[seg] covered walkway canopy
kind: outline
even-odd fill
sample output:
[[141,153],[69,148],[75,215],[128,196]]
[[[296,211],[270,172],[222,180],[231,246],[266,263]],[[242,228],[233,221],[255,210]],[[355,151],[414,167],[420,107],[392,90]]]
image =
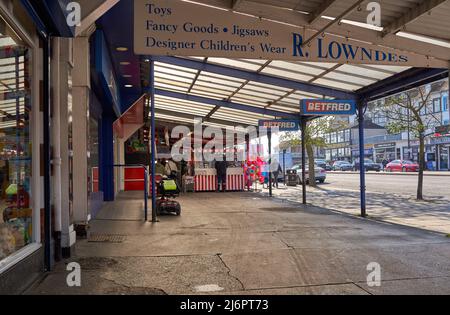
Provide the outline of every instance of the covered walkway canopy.
[[129,99],[137,98],[149,83],[149,59],[155,60],[156,118],[162,120],[190,123],[194,117],[202,117],[205,125],[227,126],[239,125],[257,125],[259,119],[270,119],[276,117],[291,117],[299,115],[299,103],[301,99],[310,98],[364,99],[369,100],[419,84],[425,80],[434,80],[448,76],[448,61],[450,57],[450,1],[381,1],[381,27],[366,24],[367,15],[366,6],[369,1],[344,0],[336,1],[277,1],[263,0],[257,1],[204,0],[191,2],[211,6],[219,10],[226,10],[274,21],[312,31],[317,36],[336,35],[354,40],[409,52],[447,64],[446,68],[438,69],[383,65],[328,63],[301,61],[287,61],[252,59],[232,59],[212,57],[136,56],[133,50],[133,7],[129,1],[120,1],[96,23],[104,32],[110,47],[116,72],[120,79],[122,95],[127,95]]
[[[335,99],[356,100],[359,105],[359,125],[363,126],[363,110],[368,101],[396,93],[436,80],[448,77],[450,54],[450,1],[415,0],[411,1],[386,0],[380,2],[381,15],[380,26],[368,24],[368,15],[378,6],[368,6],[369,0],[309,1],[288,0],[278,1],[262,0],[256,1],[242,0],[154,1],[150,3],[138,0],[133,3],[153,17],[158,20],[150,6],[177,6],[180,19],[188,18],[194,23],[209,13],[226,23],[253,25],[261,23],[273,33],[284,36],[287,32],[294,39],[294,50],[282,58],[267,58],[249,52],[240,58],[231,57],[237,55],[214,51],[210,55],[206,50],[196,55],[178,54],[165,46],[166,52],[161,53],[161,46],[155,46],[155,50],[148,49],[149,43],[143,50],[152,52],[135,54],[141,47],[137,48],[135,28],[140,22],[150,36],[159,36],[161,29],[150,29],[148,16],[140,20],[140,11],[134,9],[130,2],[122,0],[112,7],[97,23],[97,28],[103,32],[110,49],[116,74],[119,78],[122,100],[127,100],[130,104],[144,92],[153,94],[154,119],[162,121],[191,124],[194,118],[202,118],[205,126],[225,127],[238,125],[257,126],[260,119],[287,118],[297,118],[301,117],[300,104],[301,99]],[[340,42],[339,57],[333,59],[323,58],[320,47],[326,40],[329,45],[328,55],[333,56],[332,44]],[[361,162],[361,213],[365,217],[365,193],[364,162]],[[341,49],[348,49],[350,45],[360,47],[360,60],[355,59],[351,50],[345,52],[347,59],[343,60]],[[364,151],[364,129],[360,127],[360,156]],[[230,24],[213,32],[229,36]],[[172,38],[164,32],[165,40],[170,41],[179,36],[175,28]],[[380,59],[376,52],[386,52],[389,56]],[[320,58],[313,58],[313,49],[318,49]],[[182,40],[190,40],[191,35],[182,33]],[[268,42],[279,40],[273,35]],[[122,106],[123,112],[128,108],[125,102]],[[313,42],[318,44],[318,48],[310,47]],[[303,188],[303,198],[306,203],[306,194]],[[302,60],[294,60],[298,53]],[[164,17],[165,23],[173,17]]]

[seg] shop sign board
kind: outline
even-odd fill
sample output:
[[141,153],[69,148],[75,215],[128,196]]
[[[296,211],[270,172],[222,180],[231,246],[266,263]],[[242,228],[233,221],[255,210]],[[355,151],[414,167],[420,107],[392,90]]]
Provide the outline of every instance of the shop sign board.
[[315,37],[308,45],[302,45],[318,31],[279,23],[272,21],[185,1],[161,0],[134,0],[134,52],[138,55],[161,55],[211,57],[306,61],[341,63],[423,67],[448,68],[450,62],[400,50],[388,48],[329,34]]
[[446,136],[442,137],[432,137],[430,141],[430,144],[433,145],[447,144],[450,143],[450,136]]
[[305,99],[301,101],[301,111],[302,115],[324,116],[331,115],[352,115],[356,114],[356,101],[352,100],[336,100],[314,99]]
[[298,131],[300,128],[299,120],[259,120],[259,127],[262,127],[270,129],[274,128],[278,128],[279,131]]
[[435,133],[444,134],[450,134],[450,125],[442,125],[444,126],[439,126],[435,127]]
[[377,149],[396,148],[394,147],[396,147],[396,143],[394,142],[388,142],[390,143],[386,143],[374,144],[374,148]]

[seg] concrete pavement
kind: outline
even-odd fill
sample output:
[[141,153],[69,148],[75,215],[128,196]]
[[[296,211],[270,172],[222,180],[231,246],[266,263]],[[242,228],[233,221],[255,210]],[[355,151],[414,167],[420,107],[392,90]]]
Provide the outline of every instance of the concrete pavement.
[[[66,284],[67,272],[63,263],[30,289],[29,294],[245,294],[450,294],[450,239],[434,233],[371,221],[333,212],[320,207],[302,206],[297,203],[270,199],[254,193],[202,193],[185,195],[179,199],[183,206],[182,217],[169,216],[160,217],[161,223],[143,223],[141,193],[127,193],[120,196],[119,200],[104,207],[97,219],[91,222],[91,240],[78,241],[76,249],[77,256],[65,263],[74,261],[80,263],[82,272],[82,288],[69,288]],[[381,264],[381,287],[369,287],[366,280],[368,275],[367,265],[373,261]],[[121,235],[113,242],[94,242],[94,235]]]

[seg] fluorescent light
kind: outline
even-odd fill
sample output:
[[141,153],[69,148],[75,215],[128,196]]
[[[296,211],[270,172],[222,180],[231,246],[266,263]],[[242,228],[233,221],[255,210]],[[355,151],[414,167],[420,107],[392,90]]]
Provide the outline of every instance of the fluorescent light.
[[121,52],[127,52],[128,50],[128,48],[126,47],[118,47],[117,46],[116,51]]
[[414,34],[401,31],[396,33],[396,35],[402,37],[411,39],[431,44],[441,46],[441,47],[450,48],[450,42],[445,41],[436,39],[429,37]]
[[132,78],[132,75],[124,74],[123,77],[126,78]]
[[128,84],[124,86],[126,87],[124,88],[131,88],[134,86],[130,84]]
[[121,64],[119,65],[127,66],[125,65],[130,65],[130,62],[124,61],[119,63]]

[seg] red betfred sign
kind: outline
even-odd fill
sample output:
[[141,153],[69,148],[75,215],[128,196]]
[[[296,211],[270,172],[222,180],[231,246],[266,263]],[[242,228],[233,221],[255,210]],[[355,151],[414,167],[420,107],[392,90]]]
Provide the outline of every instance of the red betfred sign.
[[331,115],[354,115],[356,112],[356,102],[353,100],[331,100],[311,99],[306,100],[302,100],[301,105],[302,115],[316,115],[320,116]]

